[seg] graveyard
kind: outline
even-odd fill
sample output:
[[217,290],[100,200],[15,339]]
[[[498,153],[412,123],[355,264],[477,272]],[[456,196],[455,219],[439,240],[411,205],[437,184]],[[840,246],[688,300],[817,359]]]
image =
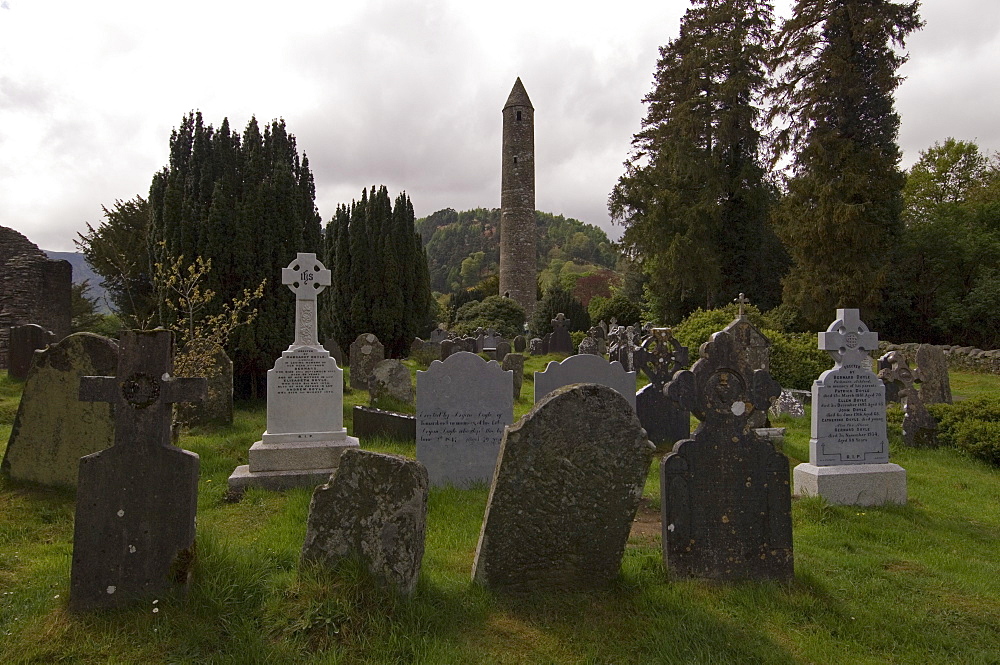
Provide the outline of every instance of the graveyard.
[[[887,427],[891,459],[907,470],[908,498],[906,505],[837,506],[819,497],[793,498],[794,577],[788,580],[719,582],[683,577],[665,569],[660,548],[660,450],[650,462],[636,518],[617,575],[596,590],[574,577],[576,588],[544,588],[513,595],[472,581],[472,572],[489,492],[486,482],[460,488],[432,485],[428,496],[423,563],[411,594],[398,594],[351,561],[333,572],[301,561],[312,489],[303,487],[277,492],[251,487],[233,502],[226,481],[267,425],[265,402],[237,401],[232,424],[195,426],[182,433],[177,445],[200,456],[195,556],[187,591],[169,591],[125,608],[81,613],[69,609],[75,502],[73,492],[0,477],[0,662],[242,662],[599,663],[704,662],[831,663],[858,662],[992,662],[1000,656],[996,635],[1000,629],[1000,470],[950,448],[910,448],[902,445],[901,409],[889,407]],[[791,467],[810,459],[809,406],[804,417],[778,416],[771,423],[786,428],[783,450]],[[526,356],[522,391],[512,406],[515,423],[531,410],[534,376],[563,355]],[[954,399],[963,400],[1000,389],[998,376],[951,371]],[[7,440],[24,383],[0,373],[0,441]],[[416,458],[416,444],[372,436],[361,441],[361,449]],[[343,421],[351,435],[353,407],[370,402],[366,389],[345,390]],[[413,378],[427,366],[404,360]]]

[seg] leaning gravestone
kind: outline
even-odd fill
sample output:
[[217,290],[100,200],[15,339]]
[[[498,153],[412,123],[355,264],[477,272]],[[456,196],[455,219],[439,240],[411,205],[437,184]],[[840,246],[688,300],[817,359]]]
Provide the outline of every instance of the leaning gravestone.
[[923,404],[953,403],[948,372],[948,365],[943,350],[939,347],[927,344],[921,344],[916,350],[916,375],[920,382],[920,397]]
[[34,323],[10,327],[8,371],[9,376],[22,380],[27,378],[35,351],[44,348],[55,341],[55,335],[51,332]]
[[569,330],[570,320],[565,318],[564,313],[558,313],[555,318],[551,320],[552,329],[551,338],[547,352],[552,353],[573,354],[573,345]]
[[[175,408],[177,420],[188,425],[224,425],[233,423],[233,364],[222,346],[211,341],[203,339],[196,339],[186,343],[181,352],[188,360],[183,363],[192,369],[196,367],[203,372],[202,376],[208,380],[206,398],[200,402],[177,404]],[[197,376],[190,371],[184,372],[178,371],[179,376]]]
[[870,352],[878,348],[878,336],[861,321],[858,309],[837,309],[837,318],[825,332],[819,333],[819,348],[828,351],[836,363],[834,368],[826,371],[814,382],[812,389],[812,419],[809,463],[797,464],[793,474],[796,495],[822,495],[829,503],[845,505],[881,505],[887,503],[906,503],[906,471],[896,464],[889,463],[889,448],[886,427],[886,412],[883,383],[871,370]]
[[581,383],[600,384],[608,387],[620,393],[634,410],[635,404],[636,372],[626,372],[619,362],[608,362],[602,357],[590,354],[571,356],[560,362],[550,361],[543,372],[534,372],[534,403],[538,403],[550,392],[567,385]]
[[74,534],[69,608],[76,611],[122,607],[136,601],[156,597],[176,585],[186,586],[189,581],[194,553],[199,456],[170,445],[172,403],[201,399],[207,390],[205,378],[172,378],[172,332],[160,330],[147,332],[123,331],[116,377],[83,377],[80,384],[80,400],[113,403],[115,414],[115,446],[80,459]]
[[694,413],[701,422],[691,439],[680,441],[661,461],[662,542],[665,565],[681,576],[726,580],[755,579],[790,580],[793,575],[791,507],[788,461],[770,442],[759,437],[748,423],[754,412],[768,409],[772,400],[780,394],[780,387],[766,371],[750,367],[732,335],[724,331],[715,333],[700,349],[700,358],[690,370],[679,371],[665,387],[666,395]]
[[617,575],[654,449],[622,394],[603,385],[569,385],[547,395],[525,417],[506,431],[492,484],[473,566],[473,580],[487,587],[510,592],[528,592],[538,590],[580,591],[604,587]]
[[111,447],[114,440],[114,427],[111,408],[107,403],[78,401],[81,377],[114,374],[118,364],[118,345],[112,340],[89,333],[76,333],[38,353],[25,385],[1,467],[11,478],[52,486],[76,487],[80,457]]
[[330,282],[330,273],[313,253],[298,253],[296,258],[282,272],[282,281],[296,296],[295,339],[267,373],[267,429],[249,451],[248,464],[237,467],[228,480],[230,492],[237,495],[250,486],[274,490],[303,486],[314,486],[325,482],[336,467],[343,451],[359,446],[356,437],[349,437],[343,423],[343,373],[329,353],[317,340],[317,296]]
[[524,372],[524,356],[516,353],[509,353],[504,356],[500,367],[505,371],[511,371],[513,380],[513,396],[515,402],[520,398],[521,389],[523,384]]
[[690,413],[668,399],[663,393],[663,388],[676,372],[684,368],[689,362],[689,351],[674,337],[671,328],[652,328],[647,337],[631,352],[635,369],[643,372],[651,381],[636,394],[636,406],[637,414],[651,441],[659,447],[666,448],[679,441],[690,437]]
[[382,361],[375,366],[369,379],[369,388],[371,405],[376,407],[383,397],[388,397],[397,401],[409,404],[413,402],[413,390],[410,372],[402,362],[396,359],[388,359]]
[[373,333],[366,333],[358,336],[350,347],[350,388],[368,390],[368,380],[374,367],[384,359],[384,347]]
[[432,486],[448,484],[462,486],[491,480],[505,427],[513,421],[512,371],[503,371],[496,361],[487,361],[470,352],[458,352],[443,361],[434,361],[428,371],[417,371],[417,433],[416,456],[427,468]]
[[339,467],[327,483],[314,489],[309,511],[306,535],[300,561],[335,569],[344,561],[356,559],[380,581],[407,595],[414,590],[419,574],[424,548],[428,491],[427,470],[418,462],[401,457],[362,450],[348,450],[342,457]]

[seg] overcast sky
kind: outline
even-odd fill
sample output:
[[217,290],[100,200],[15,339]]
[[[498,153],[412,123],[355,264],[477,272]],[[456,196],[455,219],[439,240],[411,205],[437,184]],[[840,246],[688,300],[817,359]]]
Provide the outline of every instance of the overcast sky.
[[[536,109],[536,208],[602,226],[616,239],[622,229],[611,226],[605,203],[645,111],[641,99],[650,89],[658,48],[676,35],[687,0],[622,0],[618,2],[426,0],[358,0],[348,3],[179,0],[152,3],[135,0],[0,0],[0,225],[15,228],[44,249],[74,252],[75,233],[102,220],[101,206],[147,194],[152,174],[167,163],[169,134],[189,110],[198,110],[217,128],[225,116],[240,131],[253,114],[262,123],[281,116],[308,157],[317,183],[317,204],[325,222],[339,203],[358,197],[363,186],[386,184],[392,194],[406,189],[420,217],[442,208],[499,207],[501,108],[519,75]],[[897,97],[905,167],[916,159],[919,151],[949,136],[978,142],[986,151],[1000,150],[1000,2],[996,0],[923,0],[924,29],[908,40],[909,59]],[[778,15],[786,14],[792,0],[777,0]]]

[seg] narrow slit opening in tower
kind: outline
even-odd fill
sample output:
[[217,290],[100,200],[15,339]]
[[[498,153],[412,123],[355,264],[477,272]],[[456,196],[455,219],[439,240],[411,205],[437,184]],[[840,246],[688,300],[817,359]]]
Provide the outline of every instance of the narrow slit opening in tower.
[[522,117],[521,112],[519,109],[517,112],[516,110],[516,119],[517,121],[521,121]]
[[517,156],[514,156],[513,159],[513,163],[516,164],[517,164],[518,159]]

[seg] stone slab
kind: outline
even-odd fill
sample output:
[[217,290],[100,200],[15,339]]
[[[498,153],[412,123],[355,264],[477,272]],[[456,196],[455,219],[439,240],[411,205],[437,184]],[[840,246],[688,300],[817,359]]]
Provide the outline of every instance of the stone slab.
[[610,362],[601,356],[589,354],[582,354],[569,357],[562,361],[550,361],[543,372],[534,372],[534,402],[539,402],[545,395],[563,386],[579,383],[589,383],[607,386],[620,393],[634,410],[636,406],[636,372],[626,372],[619,361]]
[[358,447],[358,440],[353,437],[345,437],[335,444],[329,441],[307,441],[285,442],[278,444],[267,444],[260,441],[254,443],[249,450],[249,471],[254,472],[283,471],[322,469],[328,469],[337,467],[341,456],[345,450]]
[[326,483],[336,468],[284,471],[271,471],[251,473],[249,465],[242,465],[237,467],[228,480],[229,491],[233,494],[239,496],[248,488],[253,487],[273,491],[282,491],[288,489],[300,487],[313,487]]
[[905,504],[907,500],[906,470],[894,463],[827,466],[818,466],[808,463],[803,463],[796,466],[793,471],[795,494],[801,496],[823,496],[830,504],[845,505],[872,506],[890,504]]
[[353,433],[359,439],[364,439],[375,436],[379,436],[401,441],[416,441],[416,419],[415,415],[397,413],[374,408],[356,405],[353,411]]

